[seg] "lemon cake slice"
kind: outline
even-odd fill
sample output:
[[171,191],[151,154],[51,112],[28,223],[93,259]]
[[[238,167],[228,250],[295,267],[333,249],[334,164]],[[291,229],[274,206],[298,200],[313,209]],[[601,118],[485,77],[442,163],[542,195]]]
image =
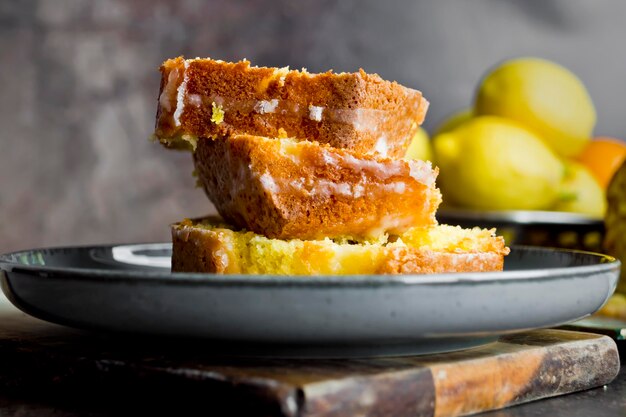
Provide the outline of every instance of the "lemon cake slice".
[[388,274],[499,271],[503,269],[503,258],[509,252],[502,237],[495,236],[494,230],[478,229],[463,229],[457,226],[440,225],[424,228],[413,228],[398,236],[382,236],[377,241],[355,242],[347,238],[340,240],[323,239],[319,240],[287,240],[271,239],[252,232],[234,229],[216,217],[194,220],[187,219],[172,226],[173,247],[172,272],[195,272],[229,274],[322,275],[367,274]]
[[305,239],[334,238],[348,235],[360,238],[375,238],[386,233],[399,234],[413,226],[428,226],[436,224],[435,213],[442,197],[435,185],[437,172],[429,162],[359,155],[355,152],[307,141],[297,141],[290,139],[274,139],[248,135],[233,135],[222,139],[200,141],[193,156],[199,181],[223,218],[234,226],[273,238],[290,239],[294,238]]
[[291,71],[287,68],[252,67],[247,60],[233,63],[209,59],[186,59],[180,58],[166,60],[160,68],[162,77],[159,96],[155,135],[166,146],[175,147],[186,146],[194,149],[199,138],[213,138],[229,133],[244,133],[277,138],[283,131],[290,137],[311,139],[336,147],[352,149],[365,154],[375,153],[393,157],[402,157],[411,139],[424,119],[429,104],[420,92],[383,79],[375,74],[368,74],[361,70],[355,73],[332,73],[311,74],[306,71]]

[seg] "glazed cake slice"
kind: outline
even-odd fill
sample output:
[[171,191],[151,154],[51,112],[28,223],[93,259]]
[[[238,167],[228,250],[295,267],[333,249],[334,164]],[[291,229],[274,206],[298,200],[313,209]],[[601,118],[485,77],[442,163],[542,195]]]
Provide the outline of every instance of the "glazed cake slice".
[[361,70],[356,73],[332,73],[311,74],[305,71],[291,71],[286,68],[272,68],[251,66],[247,60],[234,63],[208,59],[184,59],[180,57],[165,61],[160,68],[162,76],[158,105],[155,135],[166,146],[195,148],[198,138],[213,138],[238,133],[272,137],[285,136],[316,141],[339,148],[351,149],[364,154],[379,154],[392,157],[402,157],[411,139],[424,119],[428,105],[421,92],[384,80],[375,74],[368,74]]
[[222,217],[236,227],[249,230],[272,238],[289,239],[293,238],[308,239],[349,236],[357,240],[377,238],[384,233],[400,233],[413,226],[428,226],[436,224],[435,213],[442,197],[435,185],[436,172],[429,162],[358,155],[354,152],[325,146],[314,142],[267,138],[248,135],[235,135],[215,140],[201,140],[193,156],[199,181]]
[[304,275],[340,274],[377,274],[469,272],[499,271],[503,269],[503,257],[510,252],[501,237],[496,237],[493,230],[471,229],[442,225],[426,228],[413,228],[394,239],[383,237],[376,242],[355,244],[344,241],[334,241],[330,239],[314,240],[275,240],[252,232],[235,230],[215,217],[197,220],[185,220],[172,226],[173,247],[172,272],[193,272],[231,274],[236,273],[251,274]]

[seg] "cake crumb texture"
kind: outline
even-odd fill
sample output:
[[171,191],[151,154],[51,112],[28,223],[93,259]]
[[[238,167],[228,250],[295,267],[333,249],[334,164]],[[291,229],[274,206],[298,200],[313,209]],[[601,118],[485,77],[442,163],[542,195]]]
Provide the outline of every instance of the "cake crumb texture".
[[422,228],[414,228],[398,236],[392,236],[373,242],[354,243],[329,239],[309,240],[293,239],[289,240],[273,239],[248,231],[235,229],[216,217],[194,220],[187,219],[172,226],[173,247],[172,268],[173,272],[199,272],[229,274],[317,275],[434,273],[449,272],[481,272],[502,270],[504,256],[509,253],[502,237],[495,236],[495,230],[475,229],[463,229],[457,226],[440,225]]
[[[178,142],[191,138],[215,138],[230,134],[242,133],[278,138],[280,128],[290,137],[316,141],[339,148],[348,148],[364,154],[375,154],[381,139],[387,143],[386,152],[388,156],[399,158],[403,156],[411,139],[424,119],[428,106],[420,91],[407,88],[397,83],[384,80],[376,74],[369,74],[362,70],[354,73],[335,73],[331,71],[317,74],[280,68],[254,67],[246,60],[233,63],[208,59],[184,59],[181,57],[165,61],[160,68],[162,74],[155,134],[166,147],[186,147]],[[214,123],[213,103],[222,107],[224,119],[219,123]]]

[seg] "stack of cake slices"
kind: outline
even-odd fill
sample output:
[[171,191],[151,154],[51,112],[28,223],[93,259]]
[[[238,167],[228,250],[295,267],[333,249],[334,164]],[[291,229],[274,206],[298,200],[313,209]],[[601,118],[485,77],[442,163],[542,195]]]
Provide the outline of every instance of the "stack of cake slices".
[[180,57],[163,62],[155,136],[165,147],[191,150],[199,182],[221,216],[198,219],[186,219],[172,226],[173,245],[172,268],[173,272],[197,272],[307,275],[338,274],[422,273],[501,270],[508,249],[493,230],[467,229],[437,224],[435,215],[442,197],[435,184],[437,170],[427,161],[403,159],[407,147],[424,119],[429,104],[420,92],[363,72],[314,74],[282,68],[252,67],[248,61],[232,63],[208,59],[184,59]]

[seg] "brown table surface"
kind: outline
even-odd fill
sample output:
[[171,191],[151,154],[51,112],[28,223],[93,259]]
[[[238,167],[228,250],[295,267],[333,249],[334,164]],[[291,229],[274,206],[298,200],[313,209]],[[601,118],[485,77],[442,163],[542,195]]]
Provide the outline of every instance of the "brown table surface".
[[[119,392],[107,392],[100,387],[94,386],[91,394],[85,395],[85,390],[79,395],[61,394],[36,389],[26,390],[3,390],[0,394],[0,416],[26,416],[33,415],[45,417],[103,416],[126,415],[187,415],[197,415],[184,398],[178,398],[175,393],[165,401],[161,401],[157,398],[152,398],[150,392],[143,392],[138,388],[126,387],[122,396]],[[607,386],[512,407],[502,410],[479,414],[489,416],[621,416],[626,415],[626,371],[624,366],[615,380]],[[4,297],[0,295],[0,327],[2,323],[2,317],[15,316],[16,312]],[[237,414],[229,414],[227,410],[215,410],[215,415],[239,415],[246,408],[239,406]],[[622,356],[623,346],[619,345]]]

